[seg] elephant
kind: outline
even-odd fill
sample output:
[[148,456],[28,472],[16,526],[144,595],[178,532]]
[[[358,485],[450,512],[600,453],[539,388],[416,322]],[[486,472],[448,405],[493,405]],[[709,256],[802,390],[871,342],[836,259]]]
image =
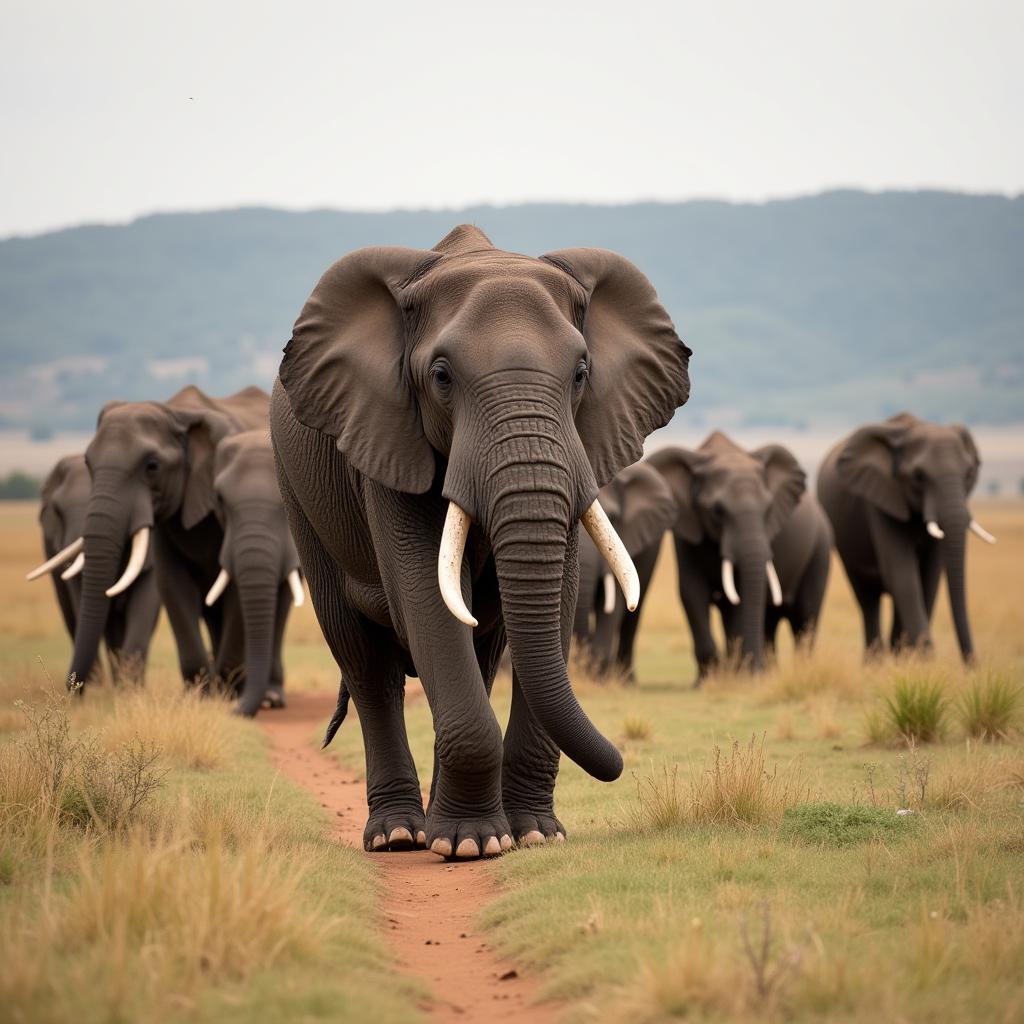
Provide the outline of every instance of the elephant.
[[220,572],[205,598],[206,606],[224,601],[224,633],[215,668],[218,679],[229,682],[240,698],[237,710],[243,715],[253,717],[264,704],[274,709],[285,707],[282,650],[284,632],[291,605],[302,606],[304,599],[297,552],[290,534],[278,487],[275,462],[267,428],[227,436],[217,447],[214,463],[215,514],[224,534],[219,556]]
[[865,425],[837,443],[827,454],[818,473],[818,496],[833,525],[837,550],[862,613],[866,651],[871,654],[881,651],[880,600],[883,593],[891,595],[894,607],[890,646],[931,648],[930,622],[941,575],[945,571],[951,608],[962,659],[970,663],[974,652],[967,610],[965,575],[966,536],[969,530],[990,544],[996,539],[971,517],[966,500],[976,484],[980,463],[977,447],[967,427],[925,422],[904,411],[881,422]]
[[[646,434],[667,422],[689,395],[688,355],[652,285],[630,261],[606,250],[576,248],[533,257],[501,251],[476,227],[461,225],[430,250],[380,246],[353,251],[325,271],[295,323],[271,398],[271,429],[282,493],[319,624],[343,675],[338,705],[323,742],[329,743],[354,700],[365,742],[369,816],[363,840],[368,851],[426,846],[443,857],[497,856],[513,845],[566,837],[552,798],[561,751],[598,779],[613,780],[622,772],[622,755],[591,723],[573,693],[566,667],[578,579],[576,523],[582,521],[606,555],[633,608],[638,600],[636,571],[597,500],[598,487],[640,457]],[[435,728],[434,769],[426,815],[404,727],[404,675],[421,678]],[[513,663],[511,712],[504,742],[488,697],[507,636]]]
[[[91,483],[84,455],[74,454],[61,458],[42,484],[40,517],[46,561],[27,575],[28,581],[50,575],[64,623],[73,641],[75,635],[80,605],[84,555],[80,550],[71,560],[62,554],[74,540],[83,534]],[[160,613],[160,601],[151,555],[147,557],[138,576],[127,590],[113,598],[103,633],[110,665],[111,678],[116,682],[124,680],[142,681],[150,643]]]
[[[84,454],[92,482],[81,534],[59,554],[64,559],[84,553],[81,599],[67,684],[81,691],[96,663],[99,645],[111,608],[111,600],[134,584],[152,550],[159,593],[175,637],[182,676],[187,682],[211,683],[214,669],[200,631],[200,616],[207,622],[215,653],[219,650],[223,629],[222,609],[204,606],[203,600],[218,575],[223,531],[215,515],[214,466],[216,448],[227,436],[267,425],[269,396],[259,388],[248,388],[226,398],[211,398],[194,386],[187,386],[165,402],[108,402],[100,412],[96,432]],[[126,547],[130,547],[126,564],[123,560]]]
[[605,675],[614,671],[628,682],[634,682],[633,651],[642,607],[657,560],[663,536],[676,520],[677,512],[673,495],[661,475],[644,461],[623,470],[599,491],[599,500],[636,567],[640,583],[640,594],[636,612],[630,615],[611,574],[603,570],[604,560],[587,533],[579,535],[580,582],[573,627],[574,638],[596,674]]
[[647,461],[663,475],[676,501],[678,516],[673,526],[680,598],[692,633],[698,686],[720,659],[710,624],[710,605],[715,604],[721,615],[728,646],[755,673],[765,667],[767,651],[773,648],[779,621],[788,619],[798,645],[812,644],[828,579],[832,541],[831,530],[821,507],[806,490],[806,475],[790,451],[775,443],[747,452],[720,431],[714,431],[696,450],[668,446],[651,454]]

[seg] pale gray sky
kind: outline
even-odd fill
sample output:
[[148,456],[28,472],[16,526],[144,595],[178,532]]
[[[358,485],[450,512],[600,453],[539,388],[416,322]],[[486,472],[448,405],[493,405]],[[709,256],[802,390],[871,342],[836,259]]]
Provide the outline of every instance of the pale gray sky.
[[379,209],[545,199],[608,201],[705,197],[760,199],[847,185],[872,188],[932,186],[1015,193],[1024,190],[1024,4],[1018,0],[830,0],[542,2],[531,0],[311,2],[80,0],[0,0],[0,235],[33,232],[85,221],[124,221],[145,212],[258,204]]

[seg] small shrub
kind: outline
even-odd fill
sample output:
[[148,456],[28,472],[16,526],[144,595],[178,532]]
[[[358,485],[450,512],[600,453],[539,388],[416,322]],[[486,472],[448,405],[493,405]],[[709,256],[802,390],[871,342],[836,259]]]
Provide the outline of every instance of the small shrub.
[[653,731],[650,722],[646,719],[639,716],[627,716],[623,721],[622,728],[625,739],[635,741],[645,741],[651,738]]
[[908,674],[897,679],[892,695],[885,697],[885,712],[892,731],[908,742],[933,742],[941,738],[944,728],[946,711],[949,703],[942,682],[935,678]]
[[990,672],[974,681],[957,703],[958,716],[967,735],[976,739],[992,741],[1006,740],[1013,732],[1018,722],[1024,698],[1024,690],[1007,675],[996,672]]
[[845,805],[827,802],[802,804],[788,808],[784,813],[780,834],[785,838],[810,844],[841,847],[877,839],[896,837],[906,834],[915,818],[898,816],[893,809],[862,805]]

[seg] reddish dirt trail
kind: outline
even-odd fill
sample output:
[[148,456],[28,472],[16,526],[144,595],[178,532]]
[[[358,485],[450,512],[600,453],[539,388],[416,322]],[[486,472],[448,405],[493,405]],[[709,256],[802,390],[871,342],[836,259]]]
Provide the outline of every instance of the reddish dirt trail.
[[[387,939],[403,971],[427,983],[434,1000],[423,1008],[434,1021],[472,1024],[514,1017],[521,1021],[546,1022],[555,1018],[551,1005],[535,1005],[536,987],[532,980],[519,976],[513,963],[496,957],[475,921],[482,908],[499,894],[494,881],[481,862],[448,864],[427,851],[366,854],[382,874],[384,886],[383,911]],[[333,816],[333,834],[338,841],[361,851],[366,812],[365,783],[317,748],[317,730],[325,727],[335,707],[334,694],[290,694],[287,710],[260,713],[258,722],[269,739],[273,764],[285,775],[311,791]],[[344,728],[359,728],[352,720]]]

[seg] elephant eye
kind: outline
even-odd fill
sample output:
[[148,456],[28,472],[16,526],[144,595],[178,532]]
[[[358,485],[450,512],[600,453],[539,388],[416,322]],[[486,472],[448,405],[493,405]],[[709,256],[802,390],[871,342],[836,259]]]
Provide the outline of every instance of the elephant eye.
[[912,472],[912,476],[915,483],[919,485],[923,484],[925,481],[925,472],[919,467],[915,467]]
[[433,364],[430,371],[430,376],[433,384],[438,393],[444,397],[450,393],[453,382],[450,369],[446,363],[440,361]]
[[589,376],[589,368],[586,362],[582,360],[576,366],[574,377],[574,387],[577,392],[581,391],[585,385]]
[[156,457],[151,455],[146,458],[144,466],[147,475],[152,476],[156,474],[160,467],[159,461]]

